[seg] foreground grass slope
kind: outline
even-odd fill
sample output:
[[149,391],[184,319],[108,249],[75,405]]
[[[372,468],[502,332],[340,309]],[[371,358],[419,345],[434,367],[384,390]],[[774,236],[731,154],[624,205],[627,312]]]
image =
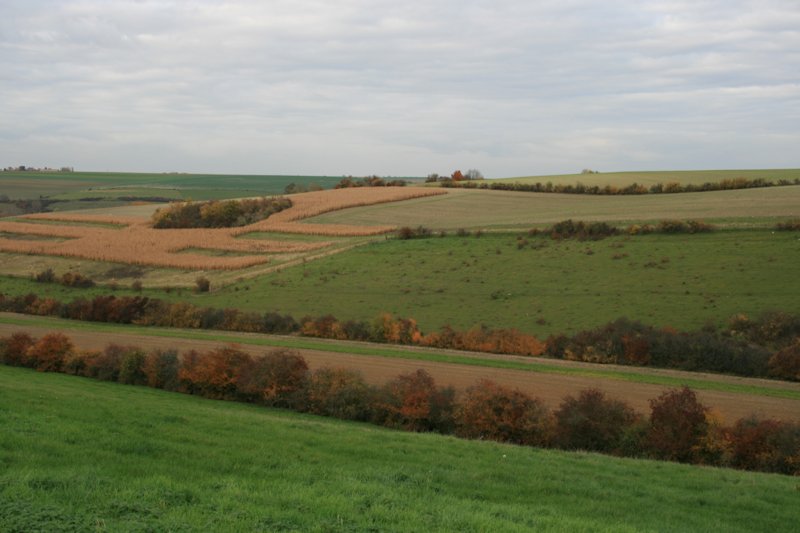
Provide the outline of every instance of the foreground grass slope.
[[426,435],[408,434],[277,411],[59,375],[39,374],[28,370],[0,367],[0,523],[0,531],[62,530],[435,531],[604,531],[713,530],[736,531],[791,531],[800,519],[797,482],[794,478],[643,461],[613,459],[590,454],[569,454]]

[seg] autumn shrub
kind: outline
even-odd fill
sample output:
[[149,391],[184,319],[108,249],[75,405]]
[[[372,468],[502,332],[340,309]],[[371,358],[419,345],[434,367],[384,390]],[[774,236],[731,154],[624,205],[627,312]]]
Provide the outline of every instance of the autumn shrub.
[[638,419],[637,414],[625,402],[608,398],[602,391],[595,389],[587,389],[580,392],[577,398],[573,396],[567,396],[554,413],[555,423],[555,444],[561,448],[571,450],[582,450],[612,453],[619,453],[628,430]]
[[172,349],[168,350],[157,350],[149,351],[145,358],[142,369],[145,375],[147,385],[151,387],[167,390],[177,390],[179,381],[178,378],[178,373],[180,365],[177,350]]
[[62,366],[62,372],[72,375],[81,376],[86,376],[86,368],[88,359],[95,356],[98,352],[94,351],[80,350],[74,350],[69,354],[67,355]]
[[189,357],[185,357],[178,373],[179,380],[186,390],[191,393],[214,399],[237,399],[240,395],[238,388],[241,373],[252,365],[253,361],[251,356],[234,345],[227,345],[202,354],[193,354]]
[[730,465],[736,468],[794,475],[800,474],[800,424],[769,419],[761,420],[754,418],[740,419],[730,430],[730,438],[732,445],[732,456],[730,460]]
[[569,219],[557,223],[542,231],[551,237],[556,240],[573,238],[581,240],[596,240],[618,234],[619,230],[605,222],[593,222],[575,221]]
[[135,348],[112,343],[108,345],[100,352],[94,352],[87,356],[84,371],[85,376],[105,381],[118,381],[122,362],[123,359],[127,353]]
[[61,284],[68,287],[83,288],[90,288],[95,286],[95,282],[89,278],[77,272],[67,272],[62,275],[61,280]]
[[451,433],[454,425],[454,390],[450,388],[439,388],[430,374],[424,370],[420,369],[414,372],[401,375],[386,384],[382,389],[380,408],[383,414],[381,424],[416,432],[435,431],[442,433]]
[[213,200],[205,202],[198,202],[172,203],[168,207],[157,210],[153,215],[151,221],[153,228],[159,229],[174,228],[219,228],[243,226],[268,218],[272,214],[279,212],[292,206],[291,200],[282,197],[274,198],[263,197],[258,199],[230,200]]
[[740,337],[749,342],[778,349],[791,345],[800,337],[800,315],[790,313],[783,311],[767,311],[754,318],[742,314],[734,315],[729,321],[729,329],[731,334],[736,337]]
[[195,291],[200,293],[205,292],[209,292],[211,284],[210,280],[202,276],[196,278],[195,282],[196,288],[195,286]]
[[307,362],[297,351],[283,348],[278,348],[267,352],[264,356],[252,358],[247,364],[242,367],[237,383],[237,388],[240,395],[247,400],[266,405],[280,407],[295,407],[305,403],[302,397],[306,388],[309,372]]
[[781,231],[800,231],[800,219],[793,219],[791,220],[784,221],[776,224],[775,229]]
[[48,268],[42,271],[41,271],[34,276],[34,281],[42,283],[51,283],[56,281],[56,276],[52,268]]
[[74,348],[72,342],[65,334],[58,332],[54,332],[45,335],[28,348],[26,356],[28,361],[27,365],[39,371],[48,372],[61,372],[64,361]]
[[29,366],[27,354],[29,349],[35,344],[35,340],[28,334],[24,332],[17,332],[7,337],[0,339],[0,362],[13,366]]
[[800,381],[800,337],[797,337],[793,344],[778,351],[769,359],[768,365],[770,375],[777,378],[782,379],[796,381]]
[[126,351],[120,362],[120,370],[118,380],[121,383],[133,385],[146,385],[148,382],[147,376],[144,370],[144,366],[146,361],[146,353],[137,348],[133,348]]
[[463,437],[537,446],[547,445],[550,440],[552,423],[549,412],[541,400],[533,398],[516,389],[508,388],[486,379],[482,379],[478,383],[467,389],[456,411],[456,434]]
[[401,240],[406,240],[410,239],[431,237],[433,235],[433,231],[426,227],[420,225],[419,227],[413,228],[408,226],[404,226],[398,229],[396,233],[397,238]]
[[310,413],[347,420],[368,421],[375,417],[376,390],[365,382],[362,374],[355,370],[339,368],[322,368],[315,371],[310,377],[306,391],[306,410]]
[[650,418],[650,424],[645,443],[648,451],[654,458],[684,462],[691,462],[696,456],[697,449],[705,435],[708,427],[707,418],[708,408],[699,401],[694,391],[685,386],[680,389],[673,389],[663,393],[658,398],[650,400],[651,413]]

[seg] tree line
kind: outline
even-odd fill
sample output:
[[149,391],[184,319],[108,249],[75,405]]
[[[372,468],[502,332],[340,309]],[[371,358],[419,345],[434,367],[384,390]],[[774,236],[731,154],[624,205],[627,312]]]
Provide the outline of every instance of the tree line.
[[783,179],[773,181],[762,178],[749,179],[741,177],[737,178],[724,179],[718,182],[707,182],[700,184],[681,184],[677,182],[657,183],[648,187],[641,184],[635,183],[625,186],[601,185],[586,185],[579,182],[575,184],[554,184],[549,181],[545,183],[539,182],[534,183],[457,180],[447,178],[438,180],[441,187],[498,190],[520,192],[602,195],[627,195],[664,194],[729,190],[795,185],[800,184],[800,177],[793,180]]
[[555,411],[548,408],[542,400],[484,378],[459,395],[450,387],[439,387],[432,376],[423,370],[402,374],[380,386],[369,385],[357,370],[323,367],[312,372],[304,358],[293,350],[275,349],[255,357],[231,344],[207,352],[166,350],[146,350],[136,347],[111,344],[101,351],[78,350],[64,333],[50,333],[36,340],[22,331],[0,339],[0,361],[4,364],[181,392],[209,398],[245,402],[349,420],[355,420],[408,431],[448,434],[464,438],[570,450],[583,450],[620,456],[649,458],[795,475],[800,474],[800,424],[770,419],[743,418],[727,426],[687,387],[670,390],[651,400],[649,416],[634,411],[628,404],[593,388],[565,397]]
[[490,328],[482,324],[463,331],[446,324],[437,331],[424,333],[413,318],[395,317],[385,312],[371,321],[338,319],[330,314],[317,317],[305,316],[298,320],[288,314],[202,307],[186,302],[169,302],[143,296],[100,295],[91,299],[79,298],[66,302],[33,294],[22,296],[7,296],[0,292],[0,311],[4,311],[89,321],[167,327],[205,329],[273,334],[290,334],[331,339],[388,343],[491,353],[549,357],[579,361],[714,372],[750,377],[769,377],[800,382],[800,316],[782,312],[769,312],[755,318],[735,315],[724,328],[706,327],[698,331],[679,331],[672,328],[658,328],[624,318],[590,330],[585,330],[572,335],[551,335],[544,342],[535,336],[512,328]]
[[283,197],[263,197],[255,199],[231,200],[214,200],[203,202],[175,202],[164,208],[158,209],[153,215],[151,221],[154,228],[162,229],[171,228],[216,228],[244,226],[267,218],[271,215],[292,206],[291,200]]

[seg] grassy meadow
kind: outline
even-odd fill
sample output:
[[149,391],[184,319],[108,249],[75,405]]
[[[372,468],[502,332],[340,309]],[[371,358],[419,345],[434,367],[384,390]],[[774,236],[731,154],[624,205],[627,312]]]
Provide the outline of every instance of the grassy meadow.
[[[171,280],[169,273],[189,287],[198,273],[173,269],[145,269],[143,294],[172,301],[185,300],[203,306],[289,313],[295,316],[332,314],[341,319],[371,320],[383,312],[417,319],[422,329],[429,332],[446,324],[462,329],[481,323],[494,327],[512,327],[542,336],[594,327],[624,316],[659,326],[696,330],[708,322],[720,324],[739,312],[754,315],[773,309],[800,313],[800,287],[797,283],[797,266],[800,262],[800,243],[796,233],[756,229],[729,229],[705,234],[620,236],[597,241],[553,241],[545,237],[523,237],[524,233],[490,233],[405,240],[383,238],[342,252],[275,270],[271,267],[251,267],[252,277],[239,280],[246,271],[234,271],[212,281],[212,293],[196,294],[191,288],[163,290],[150,285]],[[63,301],[109,292],[107,287],[75,289],[53,284],[42,285],[26,278],[4,276],[0,278],[0,292],[11,294],[43,293]],[[58,270],[73,266],[96,280],[122,279],[132,271],[105,263],[58,259]],[[25,255],[12,262],[12,254],[2,254],[14,268],[35,272],[45,264]],[[138,294],[120,286],[115,294]]]
[[144,531],[148,530],[283,531],[491,531],[791,531],[800,518],[797,481],[791,477],[637,460],[615,459],[592,454],[556,452],[430,435],[411,434],[239,404],[208,400],[160,391],[0,366],[0,463],[0,531]]
[[340,180],[342,176],[239,175],[170,173],[80,172],[0,172],[0,191],[13,199],[29,199],[43,197],[64,200],[77,200],[81,198],[101,198],[112,200],[125,196],[157,196],[178,199],[202,200],[235,198],[247,196],[282,194],[289,183],[308,186],[313,183],[324,188],[330,188]]

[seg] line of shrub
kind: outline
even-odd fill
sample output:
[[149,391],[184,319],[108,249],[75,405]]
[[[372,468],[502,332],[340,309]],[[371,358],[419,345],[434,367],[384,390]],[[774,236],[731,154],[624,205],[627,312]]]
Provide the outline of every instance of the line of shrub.
[[34,281],[42,283],[55,283],[57,282],[67,287],[84,288],[90,288],[95,286],[95,282],[91,279],[77,272],[66,272],[59,279],[51,268],[47,268],[33,276]]
[[539,399],[484,379],[457,395],[451,387],[441,388],[425,370],[402,374],[380,386],[369,385],[358,371],[338,368],[321,368],[311,372],[306,361],[293,350],[277,349],[255,357],[230,344],[204,353],[190,351],[179,355],[176,350],[153,350],[148,352],[136,347],[111,344],[101,351],[80,351],[63,333],[50,333],[37,340],[22,331],[0,339],[0,362],[47,372],[59,372],[134,385],[142,385],[211,398],[247,402],[343,419],[356,420],[408,431],[452,434],[461,437],[568,450],[584,450],[621,456],[640,457],[800,475],[800,424],[774,420],[742,419],[727,427],[687,388],[671,390],[650,401],[651,413],[646,418],[621,401],[592,388],[565,398],[554,412]]
[[680,332],[670,328],[656,328],[625,317],[592,330],[585,330],[572,335],[551,335],[544,343],[534,336],[517,330],[477,325],[465,331],[446,325],[436,331],[424,334],[414,319],[397,317],[384,313],[371,322],[351,320],[341,321],[332,315],[316,317],[306,316],[298,320],[287,314],[257,312],[199,307],[186,302],[171,303],[149,297],[101,295],[91,299],[79,298],[67,303],[33,294],[11,297],[0,293],[0,311],[66,318],[78,320],[166,327],[204,329],[274,334],[292,334],[321,338],[423,346],[448,349],[533,356],[544,355],[555,358],[592,362],[716,372],[749,377],[769,377],[800,382],[800,316],[782,312],[768,312],[755,319],[740,315],[733,316],[727,328],[717,329],[710,326],[698,331]]
[[291,207],[292,203],[290,199],[283,197],[264,197],[253,199],[198,202],[175,202],[164,208],[159,209],[152,215],[152,226],[157,229],[176,228],[216,228],[244,226],[267,218],[273,214]]
[[670,194],[675,193],[700,192],[757,188],[794,185],[800,184],[800,177],[793,180],[781,179],[776,182],[760,178],[753,179],[741,178],[725,179],[718,182],[706,182],[702,184],[681,184],[677,182],[657,183],[649,187],[636,183],[622,187],[613,186],[585,185],[579,182],[575,184],[554,184],[550,182],[543,183],[539,182],[532,183],[485,181],[464,181],[444,180],[440,181],[442,187],[498,190],[520,192],[556,193],[569,194],[612,195]]
[[531,237],[540,236],[548,236],[555,240],[569,239],[588,240],[598,240],[621,234],[634,235],[640,235],[657,233],[664,234],[690,234],[710,232],[716,228],[712,225],[698,220],[662,220],[655,225],[647,224],[634,224],[622,229],[601,221],[575,221],[570,218],[542,229],[534,228],[528,231],[527,235]]

